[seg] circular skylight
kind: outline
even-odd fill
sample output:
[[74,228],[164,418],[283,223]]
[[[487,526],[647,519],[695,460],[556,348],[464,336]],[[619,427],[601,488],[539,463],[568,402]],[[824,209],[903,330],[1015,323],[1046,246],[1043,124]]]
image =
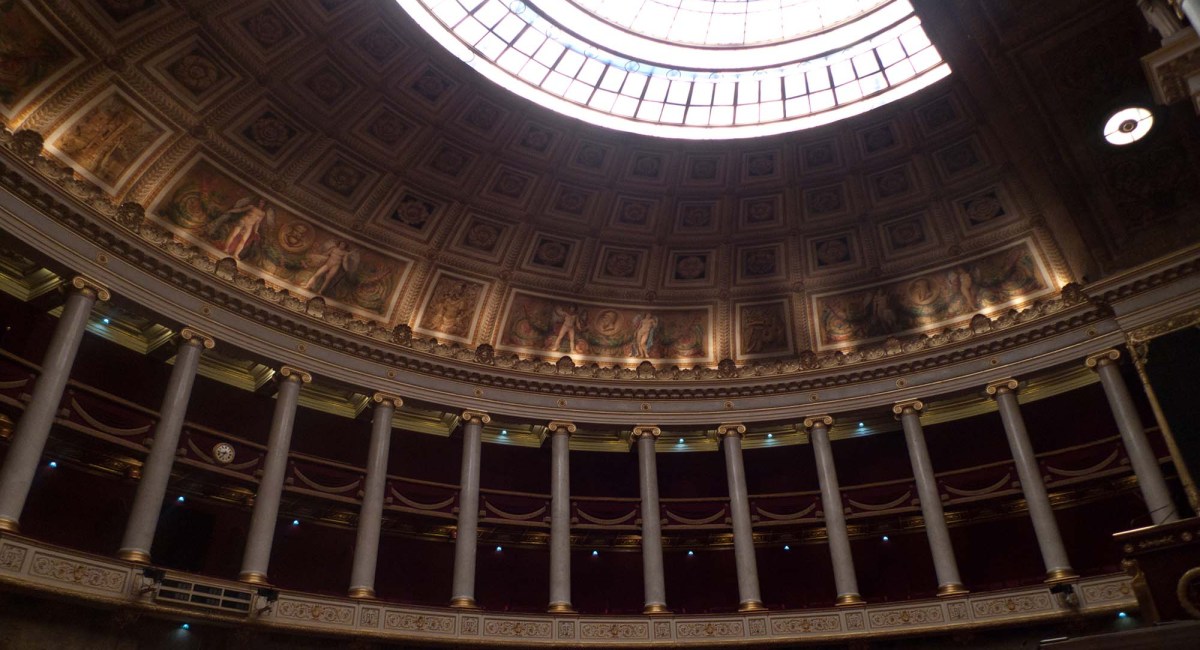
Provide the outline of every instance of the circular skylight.
[[1143,138],[1150,130],[1153,124],[1153,114],[1148,110],[1141,107],[1129,107],[1115,112],[1106,123],[1103,130],[1104,138],[1112,144],[1120,146],[1127,145]]
[[908,0],[536,0],[398,0],[402,7],[440,43],[497,84],[556,111],[606,127],[657,136],[701,139],[749,137],[809,128],[855,115],[919,90],[950,74],[948,69],[924,31]]

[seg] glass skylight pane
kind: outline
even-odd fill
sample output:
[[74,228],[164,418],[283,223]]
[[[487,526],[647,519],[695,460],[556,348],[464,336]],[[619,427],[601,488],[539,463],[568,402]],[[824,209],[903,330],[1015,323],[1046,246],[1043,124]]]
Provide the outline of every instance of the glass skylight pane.
[[659,120],[665,123],[678,124],[683,122],[685,115],[685,107],[681,105],[672,104],[668,104],[663,107],[662,115]]
[[517,37],[528,25],[525,21],[513,14],[508,14],[493,30],[497,35],[508,43],[512,43]]
[[607,91],[618,92],[625,80],[627,73],[623,70],[614,66],[609,66],[599,86]]
[[667,101],[674,104],[687,104],[692,84],[690,81],[683,81],[678,79],[671,82],[670,90],[667,95]]
[[810,93],[813,92],[827,89],[831,87],[831,83],[829,77],[827,69],[823,68],[811,71],[805,75]]
[[554,67],[565,50],[561,44],[551,40],[547,40],[533,57],[540,63],[548,67]]
[[888,86],[887,81],[881,71],[860,80],[859,84],[864,96],[873,94],[882,90]]
[[509,47],[498,59],[497,63],[500,67],[514,74],[519,72],[529,60],[527,56]]
[[716,83],[713,103],[715,105],[733,105],[736,92],[736,86],[734,82],[724,81]]
[[737,107],[736,119],[736,123],[741,124],[751,124],[759,122],[759,104],[753,104],[751,105],[741,105]]
[[840,86],[846,84],[856,78],[851,61],[840,61],[833,64],[830,68],[834,86]]
[[806,88],[803,75],[798,73],[784,77],[785,91],[785,95],[790,98],[805,94]]
[[494,34],[488,33],[476,46],[480,53],[492,60],[496,60],[508,47],[507,43],[499,38]]
[[488,0],[482,7],[473,14],[477,20],[489,28],[497,24],[498,22],[509,14],[507,7],[502,3],[496,0]]
[[663,106],[661,102],[651,102],[643,101],[637,113],[639,119],[650,121],[659,121]]
[[855,71],[858,77],[862,78],[879,71],[880,67],[879,63],[876,59],[873,51],[869,51],[855,57],[853,60]]
[[782,80],[777,78],[767,78],[761,80],[759,85],[760,95],[760,101],[765,102],[779,100],[783,98],[782,89]]
[[698,105],[707,106],[713,104],[713,99],[715,87],[711,82],[698,81],[693,83],[693,89],[691,103],[694,106]]
[[758,103],[759,99],[759,84],[757,80],[745,80],[738,83],[738,87],[737,104],[742,105],[754,103]]
[[601,90],[597,90],[593,95],[588,105],[597,110],[607,112],[611,111],[614,103],[620,96],[613,92]]
[[526,81],[534,85],[540,85],[549,72],[548,68],[535,61],[530,60],[520,71],[520,77]]
[[612,111],[615,114],[627,117],[634,117],[640,100],[624,95],[619,95],[613,106]]
[[524,53],[531,56],[535,54],[541,46],[546,40],[545,35],[534,29],[527,29],[516,41],[514,47]]
[[890,66],[904,58],[906,54],[898,40],[893,40],[878,46],[877,51],[880,59],[885,67]]
[[604,73],[606,65],[600,61],[595,59],[588,59],[581,70],[576,77],[579,81],[592,85],[596,84]]
[[852,82],[836,88],[836,96],[838,105],[844,105],[856,101],[862,97],[862,92],[857,82]]
[[705,106],[696,106],[694,105],[687,110],[687,116],[685,120],[685,124],[696,126],[704,126],[708,125],[711,111],[709,107]]
[[622,90],[619,92],[623,95],[634,97],[640,97],[644,88],[648,78],[644,75],[638,74],[630,74],[627,78]]
[[456,35],[467,45],[473,46],[489,32],[486,28],[473,18],[467,18],[458,25],[455,30]]
[[908,31],[900,36],[901,42],[908,53],[912,54],[931,45],[923,29],[918,28]]
[[760,104],[760,120],[764,122],[776,121],[784,118],[784,109],[782,100],[766,102]]
[[887,69],[886,73],[890,84],[894,86],[899,84],[917,75],[910,61],[906,59]]
[[710,116],[710,124],[714,126],[727,126],[733,124],[734,110],[732,106],[717,106],[712,109]]
[[573,81],[569,86],[565,96],[568,99],[577,103],[586,104],[590,98],[594,90],[594,86],[578,81]]
[[467,11],[455,2],[444,2],[434,8],[434,14],[444,23],[448,25],[455,25],[467,15]]
[[809,101],[808,95],[786,100],[785,105],[786,114],[788,118],[798,117],[800,116],[810,114]]
[[835,98],[832,90],[824,90],[810,95],[810,105],[814,113],[833,108],[836,104]]
[[555,70],[569,77],[574,77],[587,59],[581,54],[574,51],[566,51],[556,66]]
[[942,61],[935,48],[930,47],[916,53],[910,57],[913,67],[918,71],[923,71],[933,67]]
[[559,72],[551,72],[541,86],[545,90],[555,95],[561,95],[565,93],[572,80]]
[[655,77],[650,79],[644,95],[644,100],[648,101],[661,102],[665,100],[670,83],[668,80],[662,77]]

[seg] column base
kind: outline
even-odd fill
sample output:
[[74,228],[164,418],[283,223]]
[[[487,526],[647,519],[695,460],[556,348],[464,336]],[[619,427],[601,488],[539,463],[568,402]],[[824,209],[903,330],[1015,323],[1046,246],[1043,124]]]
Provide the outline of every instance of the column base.
[[348,597],[358,599],[374,599],[376,596],[375,590],[367,587],[354,587],[348,590]]
[[463,609],[480,609],[473,598],[465,597],[455,597],[450,602],[449,607]]
[[839,594],[835,603],[835,607],[843,607],[862,606],[866,604],[865,600],[857,593]]
[[0,517],[0,532],[4,532],[16,534],[19,534],[20,530],[18,521],[11,519]]
[[117,557],[122,560],[133,563],[147,565],[151,564],[151,556],[147,552],[135,549],[122,549],[117,552]]
[[668,615],[672,613],[670,609],[667,608],[665,604],[657,603],[648,604],[644,607],[643,614],[648,615]]
[[246,571],[239,574],[238,580],[249,584],[267,586],[269,583],[266,574],[260,572],[250,571]]
[[1079,578],[1078,574],[1069,568],[1061,568],[1052,570],[1047,572],[1045,582],[1047,584],[1053,584],[1072,581]]
[[551,614],[573,614],[578,613],[573,608],[570,603],[551,603],[546,611]]
[[760,601],[754,600],[750,600],[739,604],[738,612],[744,613],[763,612],[768,610]]
[[937,593],[937,598],[949,598],[965,596],[970,593],[961,583],[948,583],[939,586]]

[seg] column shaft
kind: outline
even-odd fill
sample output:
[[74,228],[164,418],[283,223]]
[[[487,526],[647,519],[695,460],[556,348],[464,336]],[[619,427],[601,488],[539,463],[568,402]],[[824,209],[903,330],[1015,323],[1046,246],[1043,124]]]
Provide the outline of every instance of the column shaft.
[[818,479],[822,496],[822,503],[837,593],[836,605],[843,606],[863,604],[858,588],[838,480],[830,442],[828,426],[833,421],[827,415],[806,419],[805,424],[809,431],[816,461]]
[[376,394],[368,456],[363,498],[360,509],[349,593],[352,598],[373,598],[375,594],[375,581],[386,486],[388,457],[392,430],[392,420],[396,407],[400,402],[399,398]]
[[1049,581],[1063,581],[1077,577],[1070,564],[1039,469],[1034,451],[1027,432],[1014,390],[1017,383],[1014,379],[989,385],[988,392],[994,393],[1007,438],[1030,515]]
[[927,536],[929,542],[937,580],[939,597],[955,596],[968,593],[961,582],[933,470],[926,446],[918,409],[923,408],[919,401],[895,405],[894,411],[900,416],[916,484]]
[[739,611],[760,611],[764,609],[760,593],[752,529],[741,447],[741,436],[746,428],[741,425],[723,425],[717,430],[723,438],[732,523],[735,559],[739,593]]
[[553,422],[549,425],[550,431],[552,462],[551,470],[550,539],[550,595],[548,611],[555,613],[568,613],[574,611],[571,604],[570,559],[570,524],[569,437],[575,426],[569,423]]
[[476,608],[474,595],[479,506],[480,463],[482,425],[491,419],[485,414],[469,412],[462,414],[465,421],[463,432],[464,438],[460,481],[459,508],[456,534],[451,607]]
[[1145,435],[1142,423],[1123,379],[1115,362],[1117,353],[1114,349],[1091,357],[1087,361],[1098,373],[1144,499],[1150,514],[1151,522],[1155,525],[1177,521],[1178,516],[1169,491],[1163,478],[1158,461]]
[[75,278],[75,289],[68,294],[63,310],[43,360],[41,372],[35,383],[31,398],[13,433],[12,440],[0,472],[0,531],[18,532],[18,523],[35,476],[92,308],[97,299],[107,299],[108,291]]
[[[655,446],[658,435],[658,427],[652,427],[653,432],[641,432],[637,440],[642,523],[641,527],[644,594],[644,612],[650,614],[667,613],[662,540],[659,496],[656,467]],[[639,432],[635,428],[635,436]]]
[[285,478],[290,445],[301,384],[312,379],[308,375],[285,367],[281,372],[283,377],[280,383],[268,441],[268,447],[263,466],[263,472],[256,496],[239,579],[254,584],[267,584],[267,573]]
[[124,560],[149,564],[150,553],[178,447],[184,419],[203,349],[213,345],[211,339],[185,329],[183,333],[186,338],[181,342],[167,386],[148,456],[142,467],[142,476],[139,482],[118,555]]

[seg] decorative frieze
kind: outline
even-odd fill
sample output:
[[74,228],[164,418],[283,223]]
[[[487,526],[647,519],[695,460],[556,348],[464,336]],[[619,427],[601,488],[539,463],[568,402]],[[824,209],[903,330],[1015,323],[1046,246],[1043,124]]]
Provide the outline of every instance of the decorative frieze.
[[305,624],[347,626],[353,626],[355,618],[355,610],[353,606],[341,605],[305,600],[297,600],[282,598],[274,606],[274,614],[277,618],[303,622]]
[[451,615],[417,614],[400,611],[389,610],[384,616],[384,628],[388,629],[411,632],[422,632],[440,634],[453,634],[455,630],[455,617]]
[[31,576],[38,577],[71,584],[86,588],[119,594],[124,592],[129,575],[127,571],[117,570],[91,563],[69,559],[40,552],[35,552],[29,570]]

